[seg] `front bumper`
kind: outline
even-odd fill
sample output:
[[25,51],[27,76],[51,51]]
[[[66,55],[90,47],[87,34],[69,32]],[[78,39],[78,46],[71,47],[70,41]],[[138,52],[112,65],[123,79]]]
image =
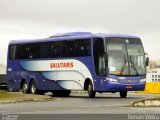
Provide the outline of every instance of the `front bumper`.
[[104,91],[108,92],[112,92],[125,91],[143,91],[145,89],[145,85],[146,83],[145,82],[134,84],[125,84],[113,82],[107,81],[104,87]]

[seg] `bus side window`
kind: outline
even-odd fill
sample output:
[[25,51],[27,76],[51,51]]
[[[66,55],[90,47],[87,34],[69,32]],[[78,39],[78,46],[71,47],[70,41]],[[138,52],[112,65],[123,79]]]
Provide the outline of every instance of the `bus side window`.
[[26,59],[35,59],[40,57],[40,51],[39,53],[40,49],[40,45],[39,44],[33,45],[35,44],[31,45],[26,45]]
[[26,59],[26,54],[24,45],[16,45],[15,59]]
[[104,76],[105,74],[105,70],[106,72],[105,68],[105,64],[104,51],[104,43],[102,38],[94,38],[93,43],[93,48],[94,60],[95,70],[97,75]]
[[68,57],[74,57],[75,53],[75,48],[76,44],[75,46],[75,41],[67,41],[66,43],[67,45],[66,46],[66,50],[67,54],[66,52],[67,56]]
[[79,45],[78,48],[79,56],[90,56],[91,55],[91,51],[90,40],[86,39],[78,41],[79,42],[78,45]]
[[10,46],[9,47],[9,59],[16,59],[16,45],[12,45]]
[[28,47],[25,48],[26,59],[28,59],[32,58],[32,54],[31,56],[32,53],[30,53],[30,48]]
[[91,54],[91,47],[90,40],[88,39],[78,39],[80,40],[75,40],[67,41],[67,49],[68,51],[67,56],[70,57],[79,57],[90,56]]
[[63,47],[64,42],[56,42],[58,41],[51,43],[51,45],[49,45],[49,58],[54,58],[61,57],[65,57],[64,51],[65,53],[64,49],[64,45]]
[[33,59],[40,58],[40,51],[39,53],[40,49],[40,45],[39,44],[33,45],[35,44],[30,45],[29,44],[25,45],[17,45],[16,48],[16,59]]
[[48,57],[49,53],[48,55],[49,49],[48,45],[49,47],[49,43],[41,43],[40,45],[40,49],[41,48],[39,52],[40,52],[40,58],[48,58],[49,56]]

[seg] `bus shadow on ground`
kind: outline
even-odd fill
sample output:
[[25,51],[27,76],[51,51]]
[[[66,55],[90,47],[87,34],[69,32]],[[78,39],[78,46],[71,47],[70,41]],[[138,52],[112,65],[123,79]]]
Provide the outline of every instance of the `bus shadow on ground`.
[[[83,96],[79,95],[71,95],[67,97],[59,97],[62,98],[72,98],[76,99],[77,97],[77,99],[81,98],[90,99],[94,99],[92,100],[97,99],[125,99],[123,100],[128,99],[126,100],[133,99],[143,99],[143,97],[136,96],[132,97],[134,96],[129,96],[125,98],[122,98],[118,96],[112,96],[114,97],[110,96],[105,95],[107,96],[98,96],[98,95],[94,98],[90,98],[86,95],[87,96],[81,95]],[[54,97],[54,96],[53,95],[53,97]]]

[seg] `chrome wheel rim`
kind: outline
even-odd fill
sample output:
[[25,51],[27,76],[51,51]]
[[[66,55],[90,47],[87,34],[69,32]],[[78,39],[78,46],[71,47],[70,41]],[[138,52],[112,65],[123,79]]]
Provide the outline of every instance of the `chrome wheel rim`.
[[27,84],[25,82],[23,85],[23,93],[26,93],[27,89]]
[[32,84],[31,91],[34,95],[35,94],[36,88],[35,84]]

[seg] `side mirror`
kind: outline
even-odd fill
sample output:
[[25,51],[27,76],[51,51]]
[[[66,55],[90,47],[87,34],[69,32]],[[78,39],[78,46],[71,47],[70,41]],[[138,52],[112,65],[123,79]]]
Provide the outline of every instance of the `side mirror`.
[[150,65],[149,64],[149,57],[147,57],[146,60],[146,66]]
[[146,57],[145,63],[146,61],[146,66],[150,65],[149,64],[149,58],[147,53],[145,53]]

